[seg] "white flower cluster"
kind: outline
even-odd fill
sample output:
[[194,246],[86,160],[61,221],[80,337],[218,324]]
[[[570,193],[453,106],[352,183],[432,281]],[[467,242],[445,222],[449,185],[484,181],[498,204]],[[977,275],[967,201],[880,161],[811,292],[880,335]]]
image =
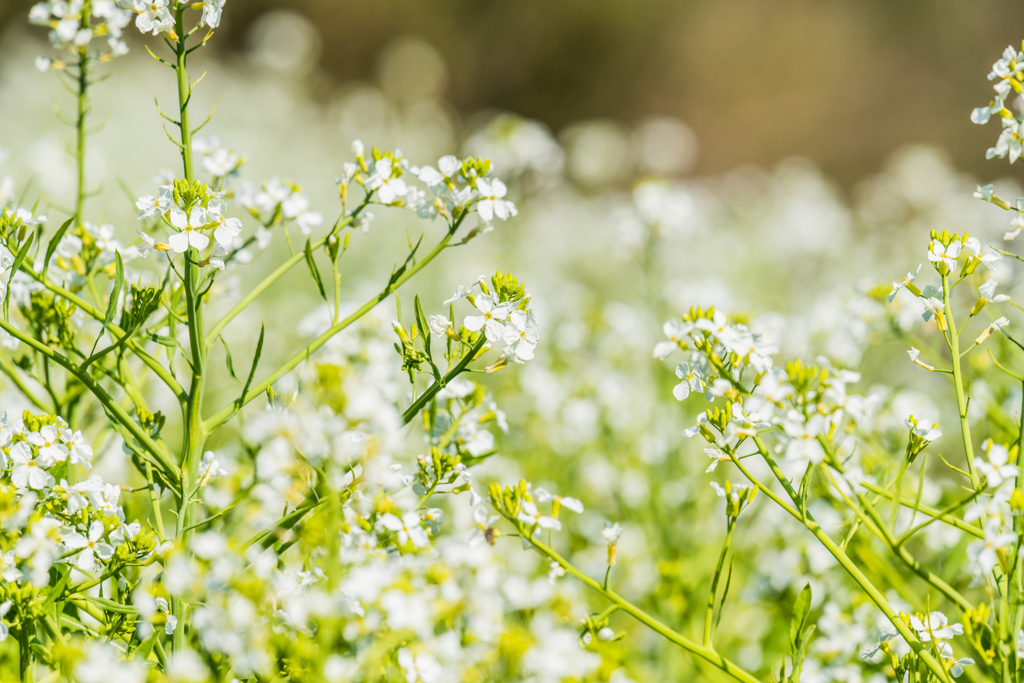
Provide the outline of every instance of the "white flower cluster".
[[[89,4],[82,0],[52,0],[36,3],[29,12],[29,23],[50,28],[49,39],[54,48],[73,56],[86,55],[94,38],[106,37],[107,50],[97,57],[103,61],[127,54],[128,48],[122,37],[123,30],[131,21],[131,11],[119,8],[115,0],[92,0]],[[36,61],[37,68],[43,72],[51,68],[65,69],[67,65],[62,61],[56,61],[41,55]],[[86,16],[86,7],[90,10]]]
[[72,465],[90,469],[93,451],[80,431],[74,431],[59,417],[25,414],[24,421],[12,418],[5,413],[0,419],[0,477],[6,484],[1,493],[9,497],[8,515],[14,515],[3,524],[3,534],[14,546],[2,558],[4,580],[14,583],[31,583],[38,589],[46,588],[50,580],[50,569],[57,563],[74,565],[73,584],[95,579],[129,563],[149,561],[156,549],[151,537],[143,533],[139,522],[127,523],[120,503],[121,487],[104,482],[98,475],[73,483]]
[[[663,325],[663,331],[668,341],[659,342],[654,348],[653,357],[662,361],[677,350],[694,349],[689,362],[681,362],[675,371],[681,381],[674,391],[676,398],[683,401],[691,391],[705,394],[709,401],[729,390],[738,379],[743,367],[749,366],[762,373],[772,368],[773,362],[770,354],[778,352],[777,346],[763,343],[761,335],[751,332],[744,323],[730,323],[729,315],[723,311],[711,309],[706,316],[668,321]],[[735,354],[734,372],[715,378],[722,358],[729,358],[730,354]]]
[[[528,305],[529,297],[525,295],[514,300],[504,299],[499,291],[489,291],[485,277],[481,277],[470,287],[460,286],[452,296],[442,304],[448,306],[466,298],[480,314],[465,316],[462,326],[472,332],[482,332],[488,342],[506,344],[501,358],[520,363],[534,358],[534,352],[539,340],[534,312]],[[429,325],[432,333],[442,338],[453,325],[444,315],[430,316]]]
[[[224,193],[209,190],[206,186],[176,182],[160,187],[157,195],[144,195],[137,200],[136,206],[139,210],[139,221],[156,218],[173,230],[166,244],[158,243],[146,233],[139,231],[140,236],[149,247],[164,251],[183,253],[192,248],[202,251],[211,243],[205,231],[211,230],[219,249],[216,254],[224,254],[241,232],[242,224],[240,219],[223,215],[228,206],[223,198]],[[139,252],[144,258],[149,252],[148,248]]]
[[219,26],[226,0],[203,0],[199,3],[186,2],[177,0],[118,0],[118,5],[136,12],[136,26],[141,33],[154,35],[165,34],[172,38],[176,38],[175,27],[176,22],[175,13],[184,8],[202,9],[202,16],[200,20],[200,26],[215,28]]
[[[357,161],[345,163],[341,174],[336,181],[344,198],[350,183],[354,181],[373,193],[375,202],[385,205],[405,206],[414,211],[422,218],[433,219],[439,215],[451,221],[459,219],[473,207],[484,224],[484,232],[492,228],[494,219],[506,220],[518,214],[515,205],[506,198],[507,188],[503,182],[491,175],[491,163],[482,159],[460,160],[450,155],[440,158],[437,169],[432,166],[412,167],[399,150],[383,153],[374,148],[368,160],[363,142],[356,140],[351,148]],[[407,173],[417,178],[426,185],[427,191],[409,184],[402,176]]]
[[262,223],[256,230],[256,238],[261,249],[266,247],[270,241],[272,234],[267,225],[272,225],[276,218],[288,223],[293,223],[298,226],[303,235],[308,235],[323,223],[323,213],[310,210],[310,201],[298,186],[275,177],[263,183],[258,187],[248,182],[240,182],[234,193],[234,202],[248,211]]
[[1012,91],[1020,94],[1024,89],[1024,54],[1009,45],[999,60],[994,63],[988,79],[995,82],[993,87],[996,93],[995,98],[988,106],[974,109],[970,119],[977,124],[986,124],[994,114],[1001,118],[1003,128],[995,146],[987,150],[987,158],[999,157],[1004,159],[1008,154],[1011,164],[1022,156],[1022,124],[1005,106],[1005,101]]

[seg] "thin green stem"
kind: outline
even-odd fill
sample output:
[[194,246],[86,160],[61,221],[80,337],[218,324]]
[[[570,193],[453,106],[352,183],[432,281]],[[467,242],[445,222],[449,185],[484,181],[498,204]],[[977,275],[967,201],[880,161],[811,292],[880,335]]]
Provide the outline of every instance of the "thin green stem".
[[[84,221],[84,206],[86,195],[86,185],[85,162],[87,133],[86,122],[89,109],[88,91],[88,71],[89,65],[88,46],[82,46],[79,50],[79,61],[76,132],[76,160],[77,170],[76,205],[75,217],[77,226],[81,227]],[[81,13],[82,29],[88,30],[91,17],[91,1],[87,0]]]
[[714,610],[717,599],[718,588],[724,565],[731,543],[736,520],[730,516],[727,526],[727,532],[712,581],[710,589],[707,603],[703,633],[703,647],[711,647],[712,642],[712,627]]
[[451,227],[446,235],[428,255],[394,279],[377,295],[368,301],[359,309],[350,316],[329,328],[312,342],[304,347],[270,375],[232,403],[208,418],[203,425],[205,433],[210,434],[231,419],[247,404],[264,393],[266,389],[290,372],[333,337],[361,318],[420,271],[443,251],[449,244],[460,224],[461,219]]
[[556,562],[569,574],[612,603],[619,609],[676,645],[705,661],[736,680],[746,683],[757,683],[758,679],[711,648],[699,645],[672,629],[616,593],[604,587],[598,582],[582,572],[549,546],[542,543],[529,533],[529,529],[522,529],[517,521],[511,520],[518,528],[521,536],[543,555]]
[[109,414],[131,434],[139,442],[142,447],[160,463],[168,477],[175,480],[179,477],[178,467],[134,419],[87,373],[80,372],[76,363],[30,336],[26,334],[6,321],[0,319],[0,327],[11,335],[30,346],[44,356],[64,368],[81,381],[100,402]]
[[980,479],[973,466],[974,455],[968,415],[968,405],[965,397],[959,347],[959,336],[956,331],[956,326],[951,303],[951,291],[948,274],[942,276],[943,297],[945,322],[948,329],[947,341],[951,352],[952,373],[968,472],[975,490],[980,489]]
[[[481,332],[479,341],[467,352],[456,366],[443,377],[440,383],[436,381],[429,386],[403,414],[403,424],[407,424],[422,410],[425,405],[437,395],[443,388],[460,374],[465,371],[468,366],[481,352],[487,343],[486,336]],[[428,329],[424,334],[430,334]]]
[[[203,332],[203,305],[199,293],[199,250],[190,247],[184,254],[184,268],[183,285],[185,293],[191,356],[192,379],[186,408],[184,441],[180,463],[180,494],[175,536],[177,542],[187,549],[189,538],[194,533],[195,509],[192,493],[198,478],[199,455],[202,449],[205,436],[202,426],[202,407],[205,390],[205,370],[207,349]],[[176,11],[176,32],[178,40],[175,46],[177,86],[179,110],[180,144],[185,182],[194,182],[192,139],[189,111],[192,88],[187,69],[187,34],[185,30],[183,16],[187,6],[179,5]],[[178,595],[172,597],[171,612],[180,620],[172,638],[172,649],[179,652],[187,645],[187,607]]]
[[[920,640],[898,615],[881,592],[860,569],[834,542],[820,527],[809,513],[806,517],[790,506],[786,506],[789,512],[805,526],[822,544],[850,576],[865,592],[871,600],[882,612],[915,653],[940,680],[950,681],[943,665],[930,654]],[[760,438],[755,436],[754,441],[761,455],[794,503],[798,505],[799,497]],[[756,484],[761,491],[768,488],[762,484]],[[745,472],[746,476],[752,476]]]

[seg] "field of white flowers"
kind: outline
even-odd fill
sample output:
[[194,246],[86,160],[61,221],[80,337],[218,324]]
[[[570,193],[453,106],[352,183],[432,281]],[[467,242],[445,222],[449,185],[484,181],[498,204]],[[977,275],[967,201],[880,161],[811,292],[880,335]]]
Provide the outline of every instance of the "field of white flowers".
[[[446,65],[430,44],[403,38],[383,52],[375,81],[328,89],[312,66],[316,31],[298,14],[271,11],[254,27],[246,55],[210,56],[225,0],[43,1],[0,44],[0,157],[0,577],[0,680],[111,682],[174,681],[641,682],[668,681],[1024,681],[1024,332],[1019,332],[1017,232],[1024,226],[1024,191],[1011,179],[983,187],[953,169],[940,148],[897,149],[881,171],[846,193],[802,158],[705,178],[689,175],[700,144],[684,122],[654,117],[629,127],[607,120],[578,121],[556,137],[543,125],[504,111],[461,117],[443,98]],[[1024,137],[1016,102],[1024,86],[1024,53],[993,45],[992,99],[963,121],[993,128],[992,165],[1018,161]]]

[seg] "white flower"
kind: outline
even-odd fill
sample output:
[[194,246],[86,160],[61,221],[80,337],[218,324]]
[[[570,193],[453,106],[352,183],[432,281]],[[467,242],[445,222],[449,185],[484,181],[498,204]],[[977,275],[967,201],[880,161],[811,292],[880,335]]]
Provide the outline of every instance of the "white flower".
[[687,398],[691,391],[698,392],[703,392],[705,385],[705,379],[698,370],[686,362],[680,362],[675,370],[677,377],[682,381],[673,388],[673,394],[677,400],[681,401]]
[[617,543],[622,533],[622,528],[617,522],[613,523],[606,521],[602,530],[602,534],[607,544],[612,544]]
[[710,473],[715,471],[720,462],[727,462],[731,461],[731,457],[727,453],[720,449],[714,448],[704,448],[703,451],[711,459],[711,463],[705,471],[705,473]]
[[231,217],[233,218],[222,218],[214,232],[214,238],[218,244],[224,247],[230,247],[236,237],[240,234],[242,227],[242,223],[240,219]]
[[476,547],[488,540],[488,531],[499,518],[498,516],[488,516],[487,510],[482,507],[476,507],[474,510],[474,517],[475,527],[468,532],[467,539],[467,543],[472,547]]
[[303,193],[295,192],[281,202],[282,213],[287,219],[296,223],[304,235],[309,235],[314,228],[322,224],[324,218],[321,213],[309,210],[310,202]]
[[932,240],[929,247],[928,257],[931,262],[938,263],[943,263],[951,270],[955,269],[957,260],[961,250],[961,242],[958,240],[952,241],[948,246],[944,246],[937,240]]
[[445,183],[454,178],[461,168],[461,162],[454,156],[448,155],[441,158],[438,163],[438,169],[428,166],[422,167],[418,175],[419,179],[427,185],[431,187]]
[[199,479],[198,484],[200,488],[205,487],[214,476],[223,476],[227,475],[227,471],[222,468],[213,451],[206,451],[200,464],[199,471]]
[[480,216],[485,222],[490,223],[496,216],[505,221],[511,216],[517,215],[517,210],[514,204],[510,201],[503,199],[507,193],[507,189],[503,182],[497,179],[488,180],[480,177],[475,184],[482,197],[477,204],[477,210]]
[[203,14],[201,20],[201,25],[205,25],[213,28],[217,28],[221,20],[222,13],[226,0],[204,0],[203,5]]
[[146,246],[140,246],[138,249],[139,256],[144,259],[148,256],[152,249],[156,248],[156,243],[154,239],[146,233],[138,229],[137,233],[143,241]]
[[517,309],[509,313],[509,322],[503,326],[503,338],[515,360],[520,362],[534,359],[534,352],[539,340],[539,336],[532,322],[532,314]]
[[51,455],[41,453],[33,458],[31,446],[26,442],[19,442],[10,448],[10,457],[15,462],[11,474],[11,480],[15,487],[20,488],[28,487],[35,490],[40,490],[54,484],[56,480],[45,470],[56,463]]
[[979,293],[988,301],[999,303],[1011,300],[1009,296],[1005,294],[996,294],[995,289],[998,283],[995,279],[988,279],[983,285],[979,286]]
[[87,573],[95,571],[97,558],[106,560],[113,556],[114,549],[110,544],[103,542],[102,537],[107,533],[103,522],[96,520],[91,523],[88,530],[88,537],[76,531],[70,531],[64,535],[63,542],[66,547],[72,550],[82,549],[75,558],[75,565]]
[[63,462],[68,456],[68,448],[60,442],[61,437],[60,432],[56,426],[52,425],[46,425],[41,428],[39,432],[32,432],[26,435],[26,441],[32,445],[38,447],[39,456],[56,462]]
[[828,427],[828,419],[819,414],[815,414],[805,422],[799,421],[799,414],[787,419],[783,422],[783,427],[786,434],[790,439],[786,446],[785,456],[788,461],[806,461],[816,464],[822,461],[825,454],[822,445],[818,442],[817,437],[825,433]]
[[207,222],[206,210],[198,206],[192,208],[187,217],[184,211],[175,207],[170,211],[170,224],[180,231],[170,236],[168,243],[172,250],[178,253],[183,253],[191,247],[201,250],[206,248],[210,239],[199,231]]
[[981,344],[993,333],[1009,325],[1009,320],[1005,317],[1001,317],[994,321],[987,327],[983,331],[975,341],[975,344]]
[[679,342],[683,341],[686,337],[694,328],[694,323],[678,321],[668,321],[663,324],[663,331],[668,340],[657,343],[654,348],[653,353],[653,357],[659,360],[664,360],[666,357],[679,348]]
[[173,30],[174,24],[174,19],[168,8],[169,0],[133,0],[133,9],[140,14],[136,19],[136,25],[140,32],[154,35]]
[[144,195],[136,201],[136,206],[140,212],[139,220],[143,220],[158,215],[163,215],[171,208],[172,204],[170,187],[162,187],[156,197],[149,195]]
[[964,657],[963,658],[955,659],[950,666],[949,671],[954,678],[959,678],[963,673],[963,666],[972,665],[976,662],[972,658]]
[[572,497],[565,497],[554,494],[543,488],[537,488],[534,492],[534,496],[538,502],[558,502],[560,506],[579,514],[583,513],[584,507],[581,501]]
[[421,652],[415,655],[409,650],[401,647],[397,654],[398,663],[404,670],[407,683],[416,683],[420,681],[424,683],[435,683],[440,680],[443,670],[434,655],[428,652]]
[[452,297],[443,302],[442,306],[448,306],[462,299],[471,297],[473,294],[471,288],[464,286],[459,286]]
[[446,316],[440,315],[431,315],[428,319],[428,326],[431,333],[439,337],[445,337],[448,328],[452,326],[451,321]]
[[926,441],[931,442],[936,440],[943,435],[937,424],[928,419],[921,418],[913,421],[910,419],[905,420],[906,426],[917,436]]
[[908,273],[902,280],[893,282],[893,288],[888,297],[888,301],[891,303],[900,289],[906,288],[909,284],[913,282],[916,277],[919,273],[921,268],[921,264],[919,264],[916,270],[912,273]]
[[981,445],[987,454],[987,460],[975,457],[974,462],[975,468],[985,476],[987,485],[997,489],[1004,481],[1013,479],[1020,473],[1017,466],[1009,463],[1009,451],[1005,446],[995,443],[988,439]]
[[509,316],[513,305],[508,303],[497,304],[492,296],[484,295],[474,297],[475,306],[482,314],[477,316],[468,316],[464,319],[463,326],[470,331],[477,332],[483,329],[486,337],[489,341],[493,342],[503,338],[505,329],[503,324]]
[[937,640],[947,640],[964,633],[961,623],[949,624],[948,618],[941,612],[933,611],[923,619],[911,615],[910,624],[917,632],[919,639],[923,642],[930,642],[933,637]]
[[972,255],[987,267],[991,269],[994,263],[1002,259],[1001,255],[996,253],[985,255],[981,255],[981,244],[979,239],[972,236],[965,241],[964,245]]
[[380,523],[386,529],[397,532],[398,544],[403,546],[407,541],[412,543],[415,547],[424,547],[430,542],[426,530],[422,528],[420,516],[415,511],[406,511],[400,518],[388,512],[381,516]]
[[546,529],[561,530],[561,524],[558,520],[550,516],[546,516],[540,513],[535,503],[528,501],[522,503],[517,519],[522,522],[538,529]]
[[[0,620],[0,642],[5,641],[9,635],[9,629],[8,624],[4,621]],[[10,610],[13,604],[12,600],[8,600],[0,604],[0,618],[5,617]]]
[[1010,163],[1014,163],[1022,155],[1022,131],[1020,122],[1012,118],[1000,118],[1003,128],[995,146],[987,150],[986,157],[990,159],[995,157],[1004,158],[1009,157]]
[[400,178],[393,178],[393,163],[391,158],[383,157],[374,163],[374,173],[370,177],[367,182],[369,188],[376,191],[377,199],[384,204],[390,204],[407,194],[408,188],[404,181]]
[[936,319],[937,323],[943,319],[944,304],[942,300],[934,297],[928,297],[923,299],[925,310],[921,317],[927,322],[933,315]]
[[1003,531],[1000,520],[996,518],[990,518],[984,528],[985,539],[971,542],[967,547],[967,557],[974,564],[976,575],[985,576],[990,575],[998,562],[998,550],[1015,543],[1017,536],[1013,531]]

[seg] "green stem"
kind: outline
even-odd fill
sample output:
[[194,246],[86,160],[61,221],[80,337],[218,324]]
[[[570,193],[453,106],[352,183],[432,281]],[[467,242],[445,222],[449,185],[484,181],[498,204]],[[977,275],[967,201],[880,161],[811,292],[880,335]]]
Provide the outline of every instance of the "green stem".
[[[981,529],[953,516],[947,511],[940,511],[922,504],[916,506],[917,511],[979,538],[984,539],[984,533]],[[888,499],[892,499],[894,494],[870,482],[863,482],[861,486]],[[905,507],[915,508],[915,500],[909,497],[900,497],[900,504]],[[977,496],[973,493],[972,498]]]
[[231,419],[247,404],[264,393],[267,389],[309,357],[313,353],[333,337],[361,318],[426,266],[446,248],[460,225],[461,219],[451,227],[446,235],[430,253],[391,282],[376,296],[347,318],[329,328],[312,342],[299,351],[264,380],[250,389],[246,394],[207,419],[204,424],[205,433],[210,434]]
[[534,546],[539,552],[560,565],[565,571],[612,603],[619,609],[676,645],[709,663],[736,680],[746,683],[758,683],[758,679],[718,653],[713,648],[699,645],[672,629],[612,591],[604,587],[595,580],[583,573],[550,547],[540,542],[517,522],[511,519],[520,531],[520,536]]
[[726,536],[711,585],[707,605],[703,633],[703,647],[711,647],[713,614],[717,596],[718,588],[726,557],[730,546],[733,533],[735,526],[735,518],[729,517]]
[[[198,298],[199,272],[199,251],[190,247],[185,253],[183,285],[185,292],[192,366],[192,379],[186,408],[184,440],[180,465],[180,494],[175,537],[178,544],[188,552],[189,539],[194,532],[195,512],[192,496],[198,476],[199,455],[203,447],[202,406],[205,389],[205,369],[207,349],[203,333],[202,301]],[[183,16],[187,6],[179,5],[176,11],[176,32],[178,36],[175,68],[177,79],[181,152],[185,181],[191,184],[194,180],[192,137],[189,114],[189,104],[193,89],[187,73],[187,34],[185,30]],[[179,620],[172,639],[172,649],[178,652],[187,646],[187,607],[179,596],[172,596],[171,611]]]
[[[1010,605],[1012,612],[1012,620],[1011,637],[1014,641],[1011,645],[1014,672],[1020,666],[1020,662],[1016,655],[1016,639],[1024,626],[1024,587],[1022,587],[1022,569],[1020,555],[1022,539],[1024,532],[1024,519],[1019,515],[1014,515],[1014,529],[1018,537],[1015,545],[1014,566],[1010,576]],[[1019,418],[1019,432],[1017,442],[1018,449],[1016,464],[1019,470],[1016,479],[1016,489],[1020,490],[1024,484],[1024,473],[1021,469],[1024,465],[1024,382],[1022,382],[1022,402]]]
[[948,329],[947,339],[951,354],[953,380],[955,387],[955,391],[968,472],[975,490],[980,489],[980,479],[973,466],[974,455],[968,415],[968,407],[963,388],[963,383],[959,345],[959,341],[952,309],[950,295],[951,291],[948,275],[942,275],[944,311],[946,325]]
[[[820,527],[808,513],[806,517],[790,506],[785,507],[797,519],[815,536],[851,577],[867,594],[871,600],[882,612],[915,653],[940,680],[950,682],[943,665],[930,654],[917,636],[902,620],[883,595],[853,562]],[[799,497],[760,438],[756,436],[753,438],[759,452],[791,499],[798,505]],[[737,459],[733,458],[734,462],[752,482],[756,481]],[[761,491],[768,488],[762,484],[756,484]]]
[[[76,207],[75,217],[77,226],[82,227],[84,220],[84,205],[86,192],[85,161],[87,131],[86,122],[89,109],[88,91],[88,70],[89,64],[88,45],[84,45],[79,48],[76,135],[76,158],[77,170]],[[81,29],[89,30],[92,12],[91,0],[85,0],[81,13]]]
[[0,327],[7,332],[64,368],[81,381],[100,402],[111,416],[129,432],[140,444],[151,455],[162,465],[168,478],[175,480],[179,476],[177,466],[130,415],[87,373],[80,372],[76,363],[30,336],[26,334],[6,321],[0,319]]
[[[403,424],[408,424],[437,393],[466,369],[470,363],[481,353],[487,343],[486,337],[481,330],[479,340],[463,357],[457,365],[443,377],[441,383],[435,382],[429,386],[403,414]],[[429,330],[424,333],[430,334]]]
[[[257,298],[293,267],[305,260],[304,252],[292,256],[255,287],[250,292],[219,320],[214,324],[206,339],[207,347],[212,346],[225,327]],[[311,249],[314,251],[322,247],[330,237],[350,224],[362,211],[368,205],[373,193],[369,192],[360,205],[355,209],[351,215],[339,220],[328,235],[311,244]]]

